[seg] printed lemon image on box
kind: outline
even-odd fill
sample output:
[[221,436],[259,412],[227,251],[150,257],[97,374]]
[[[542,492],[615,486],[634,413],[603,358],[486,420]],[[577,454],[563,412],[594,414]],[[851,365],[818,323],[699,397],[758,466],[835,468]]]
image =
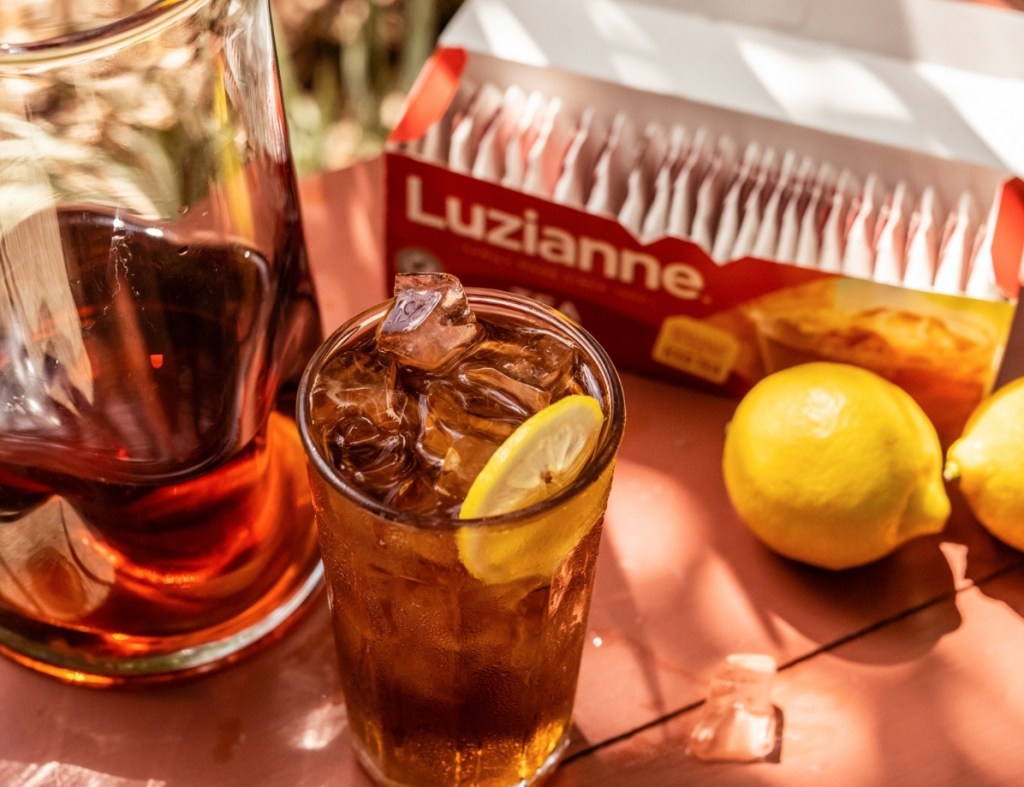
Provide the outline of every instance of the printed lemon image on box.
[[1012,315],[1012,307],[1005,303],[950,298],[944,295],[887,287],[849,279],[832,279],[776,293],[751,303],[750,314],[757,329],[757,341],[766,373],[813,361],[838,361],[866,368],[908,391],[934,423],[944,446],[958,437],[971,412],[990,391]]

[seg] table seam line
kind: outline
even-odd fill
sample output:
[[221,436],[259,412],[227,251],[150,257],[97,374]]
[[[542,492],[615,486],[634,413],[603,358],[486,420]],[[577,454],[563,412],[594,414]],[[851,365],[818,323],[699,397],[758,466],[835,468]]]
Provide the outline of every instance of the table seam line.
[[[779,665],[778,672],[783,672],[821,655],[832,651],[859,638],[872,634],[890,625],[900,622],[929,608],[954,598],[961,592],[976,589],[1024,566],[1024,560],[1019,560],[999,568],[977,580],[969,579],[961,586],[932,597],[897,613],[789,660]],[[635,727],[574,752],[564,758],[563,765],[609,747],[666,723],[704,705],[706,700],[700,699],[661,715]]]

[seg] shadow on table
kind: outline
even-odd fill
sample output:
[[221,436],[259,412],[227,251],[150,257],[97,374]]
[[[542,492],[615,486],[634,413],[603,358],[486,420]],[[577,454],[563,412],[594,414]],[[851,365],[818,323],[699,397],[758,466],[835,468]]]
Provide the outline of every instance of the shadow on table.
[[[592,640],[585,655],[578,708],[580,735],[571,772],[594,776],[584,752],[620,750],[631,762],[638,734],[652,747],[682,745],[686,724],[704,696],[710,674],[727,653],[762,652],[774,655],[787,675],[803,673],[802,665],[827,652],[828,673],[853,685],[878,675],[903,677],[912,663],[945,664],[944,638],[964,628],[957,592],[974,588],[1005,603],[1018,615],[1024,614],[1024,556],[1000,544],[979,526],[953,487],[949,489],[953,510],[944,532],[911,541],[886,558],[863,567],[842,571],[821,570],[779,557],[757,541],[733,512],[720,473],[724,429],[737,402],[627,376],[628,424],[606,526],[591,617]],[[936,720],[957,718],[957,700],[937,678],[945,670],[937,666],[907,690],[893,677],[891,697],[906,693],[924,709],[910,714],[869,701],[863,707],[879,761],[907,760],[899,741],[913,738],[909,723],[935,726]],[[947,751],[950,764],[966,774],[975,758],[970,747],[950,738],[928,748]],[[626,761],[612,756],[617,769]]]
[[1024,571],[1024,553],[1007,546],[989,534],[970,512],[964,500],[957,490],[953,489],[950,496],[954,509],[954,521],[959,523],[960,532],[967,534],[960,540],[965,542],[970,538],[971,546],[965,550],[963,572],[966,580],[975,585],[984,595],[1003,602],[1019,616],[1024,617],[1024,583],[1020,580]]
[[25,766],[46,766],[62,780],[56,783],[103,785],[107,787],[249,787],[318,787],[331,782],[357,787],[370,786],[350,752],[344,704],[340,693],[326,604],[319,604],[281,640],[242,663],[215,674],[178,683],[123,690],[95,690],[71,687],[37,675],[19,683],[32,687],[32,707],[48,709],[44,717],[20,719],[13,735],[0,736],[0,764],[10,764],[4,753],[7,744]]
[[830,650],[910,616],[930,609],[931,619],[927,637],[917,639],[898,652],[845,648],[841,657],[876,663],[913,660],[929,649],[943,636],[957,629],[961,621],[953,600],[956,590],[955,579],[937,537],[928,537],[908,544],[888,557],[865,566],[839,571],[818,569],[769,554],[737,576],[766,621],[780,619],[804,635],[818,646],[783,661],[788,664],[798,662],[825,650]]
[[[769,652],[782,666],[797,662],[928,608],[929,628],[899,650],[846,648],[841,657],[866,661],[914,659],[961,624],[953,599],[959,580],[947,558],[946,534],[915,540],[887,558],[862,568],[836,572],[817,569],[781,558],[763,546],[738,519],[726,495],[720,467],[724,430],[737,402],[629,375],[624,378],[629,416],[606,522],[590,619],[591,636],[584,658],[578,704],[581,729],[590,741],[601,741],[702,700],[710,673],[729,652]],[[975,551],[978,534],[964,525],[956,535]]]

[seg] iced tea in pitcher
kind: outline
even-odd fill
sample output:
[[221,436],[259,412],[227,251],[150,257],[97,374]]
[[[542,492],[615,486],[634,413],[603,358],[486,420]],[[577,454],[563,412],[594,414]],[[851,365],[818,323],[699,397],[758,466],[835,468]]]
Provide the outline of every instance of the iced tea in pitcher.
[[267,0],[132,0],[97,5],[24,0],[10,13],[0,13],[0,653],[63,680],[99,685],[180,677],[230,662],[307,606],[322,578],[302,450],[292,415],[294,389],[305,362],[322,339],[317,304],[306,258],[296,182],[282,112]]
[[527,785],[554,766],[566,745],[604,512],[625,416],[619,379],[605,354],[584,331],[556,312],[527,299],[495,291],[467,290],[445,273],[398,276],[395,298],[344,325],[324,344],[307,369],[299,394],[299,424],[307,453],[344,693],[354,745],[365,767],[382,784],[451,785]]
[[[264,618],[309,596],[299,589],[316,572],[315,532],[306,499],[303,455],[292,418],[272,410],[279,387],[294,374],[295,357],[307,357],[320,334],[313,291],[299,287],[282,300],[274,287],[282,260],[302,259],[301,237],[293,226],[273,262],[245,246],[188,244],[171,232],[94,210],[61,210],[57,220],[66,264],[77,275],[45,296],[53,315],[39,324],[41,331],[23,343],[5,332],[0,343],[0,641],[14,657],[71,680],[101,684],[135,677],[165,675],[201,665],[178,653],[223,648],[231,636],[258,637]],[[118,223],[120,261],[111,264],[110,235]]]

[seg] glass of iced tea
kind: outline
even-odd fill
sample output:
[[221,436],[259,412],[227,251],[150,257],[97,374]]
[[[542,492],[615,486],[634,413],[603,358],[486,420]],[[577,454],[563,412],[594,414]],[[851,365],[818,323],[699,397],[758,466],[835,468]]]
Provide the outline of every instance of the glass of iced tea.
[[[615,458],[624,428],[624,400],[618,377],[606,354],[585,331],[554,310],[526,298],[493,290],[466,289],[446,274],[410,274],[397,277],[395,298],[358,316],[336,331],[313,357],[300,385],[298,404],[300,432],[305,445],[352,741],[362,763],[378,783],[412,785],[528,785],[553,769],[567,743],[598,548]],[[466,507],[486,476],[492,500],[535,484],[506,451],[525,432],[557,457],[575,452],[576,421],[549,444],[552,422],[582,402],[594,406],[593,441],[564,483],[523,508],[466,518]]]
[[232,660],[294,617],[322,583],[303,454],[294,422],[294,390],[303,366],[323,336],[306,261],[294,173],[284,126],[268,0],[114,0],[102,3],[4,0],[0,22],[0,650],[27,665],[66,680],[97,685],[187,675]]

